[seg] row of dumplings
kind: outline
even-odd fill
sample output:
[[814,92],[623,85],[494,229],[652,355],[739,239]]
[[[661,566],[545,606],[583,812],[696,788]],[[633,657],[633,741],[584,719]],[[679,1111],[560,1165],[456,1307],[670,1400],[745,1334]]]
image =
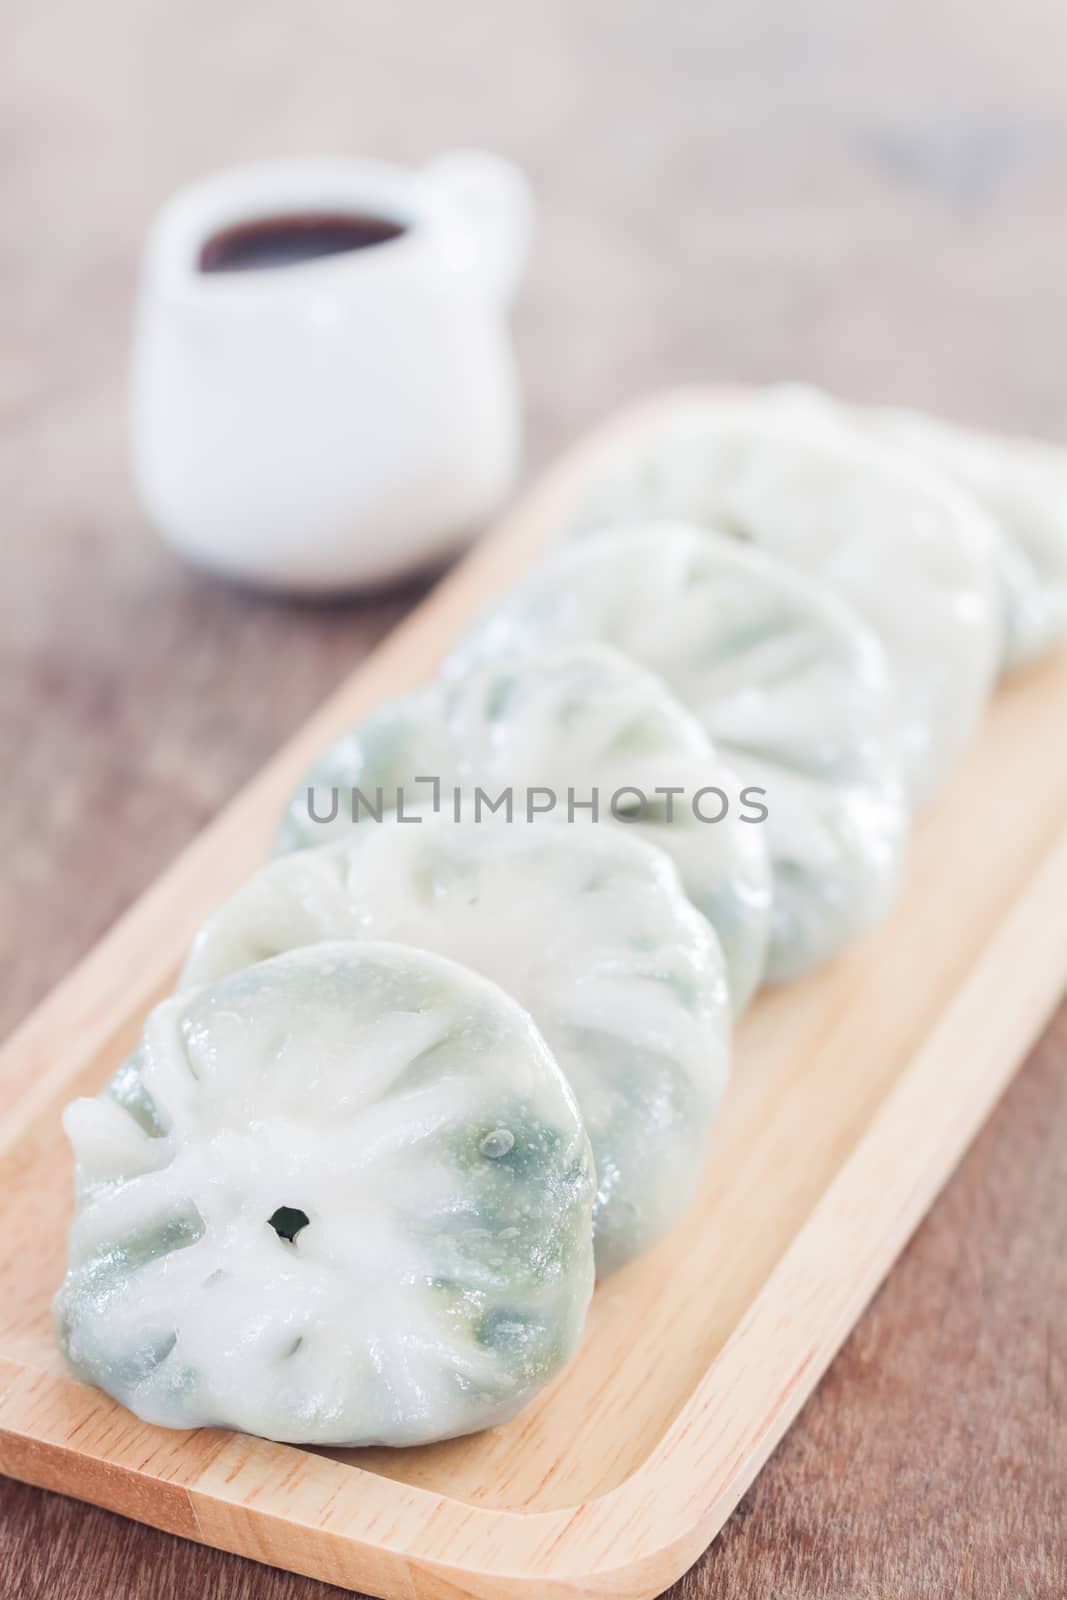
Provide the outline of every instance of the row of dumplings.
[[[67,1107],[78,1189],[67,1276],[54,1302],[57,1339],[73,1369],[152,1422],[178,1427],[220,1424],[290,1442],[416,1444],[478,1429],[510,1417],[562,1369],[578,1343],[593,1284],[662,1238],[691,1200],[729,1068],[732,1024],[762,984],[791,979],[822,964],[883,920],[901,881],[912,823],[975,731],[998,676],[1039,656],[1067,631],[1067,458],[1050,447],[982,438],[911,414],[854,411],[806,390],[776,390],[716,406],[704,401],[607,461],[585,487],[551,556],[472,626],[432,683],[383,707],[319,757],[286,811],[272,861],[207,921],[193,944],[176,993],[150,1015],[139,1047],[100,1096]],[[459,810],[459,798],[505,792],[509,809]],[[534,793],[569,797],[548,816],[526,804]],[[358,794],[369,808],[357,828],[347,801]]]

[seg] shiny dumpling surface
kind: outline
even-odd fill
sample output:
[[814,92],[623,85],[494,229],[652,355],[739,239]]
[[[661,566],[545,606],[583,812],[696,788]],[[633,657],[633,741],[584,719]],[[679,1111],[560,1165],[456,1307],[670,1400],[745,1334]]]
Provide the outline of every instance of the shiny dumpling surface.
[[[523,660],[504,659],[386,704],[321,756],[296,788],[278,834],[279,851],[324,844],[351,833],[353,790],[389,809],[426,803],[435,792],[443,814],[467,816],[475,816],[479,787],[494,802],[504,790],[512,796],[513,814],[552,822],[572,817],[580,832],[595,821],[587,804],[594,789],[600,799],[596,824],[637,835],[664,848],[678,869],[687,896],[712,924],[722,946],[734,1010],[744,1006],[763,977],[769,930],[770,870],[762,828],[742,821],[736,778],[719,758],[696,719],[682,708],[659,679],[607,647],[582,643]],[[708,786],[720,786],[735,802],[721,822],[702,821],[689,804],[654,797],[656,786],[677,786],[689,798]],[[622,790],[638,787],[651,803],[623,821],[613,818],[610,801]],[[550,815],[541,812],[549,793],[556,798]]]
[[662,524],[601,534],[563,547],[476,623],[445,667],[463,677],[479,662],[524,655],[569,637],[594,638],[618,648],[657,673],[699,721],[742,784],[766,791],[767,820],[753,830],[766,835],[773,881],[769,978],[789,978],[820,963],[882,920],[897,887],[909,833],[908,809],[894,749],[897,710],[883,653],[872,635],[835,602],[782,566],[710,533],[679,525]]
[[1001,659],[1004,627],[995,529],[977,503],[946,480],[844,428],[827,427],[810,406],[759,399],[697,405],[604,464],[579,496],[570,522],[576,532],[664,516],[715,528],[781,559],[843,598],[878,635],[887,651],[901,706],[900,740],[905,780],[916,803],[929,797],[973,735],[983,715]]
[[211,981],[283,950],[330,939],[383,939],[444,953],[499,984],[530,1013],[576,1094],[593,1150],[599,1180],[593,1227],[598,1273],[605,1275],[657,1241],[685,1211],[703,1164],[707,1131],[727,1080],[731,1019],[721,950],[708,922],[688,902],[668,856],[622,831],[490,819],[455,823],[444,814],[414,813],[410,824],[364,822],[342,843],[281,858],[265,868],[207,920],[193,944],[182,983]]
[[338,1445],[418,1443],[472,1431],[509,1417],[564,1365],[577,1344],[592,1286],[593,1161],[572,1093],[528,1015],[493,984],[438,956],[383,944],[328,944],[292,952],[165,1001],[149,1016],[140,1048],[100,1097],[72,1102],[63,1119],[75,1153],[77,1197],[67,1276],[53,1303],[58,1343],[74,1370],[149,1421],[171,1427],[225,1426],[284,1441]]

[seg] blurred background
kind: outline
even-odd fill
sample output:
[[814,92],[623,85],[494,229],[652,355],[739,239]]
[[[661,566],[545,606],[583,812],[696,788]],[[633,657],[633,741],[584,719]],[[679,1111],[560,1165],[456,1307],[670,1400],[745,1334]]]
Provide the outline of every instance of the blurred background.
[[[482,144],[516,158],[528,170],[540,204],[536,241],[515,316],[526,401],[528,475],[611,408],[654,387],[691,379],[803,377],[859,397],[908,401],[993,423],[1060,433],[1067,429],[1067,230],[1066,12],[1050,0],[1021,0],[1008,11],[951,0],[820,0],[799,7],[784,0],[519,0],[220,0],[97,0],[4,0],[0,106],[4,198],[0,213],[0,498],[4,579],[0,730],[22,776],[6,786],[1,926],[19,926],[1,1021],[10,1024],[302,718],[412,597],[315,609],[230,591],[183,568],[144,525],[130,488],[126,455],[125,366],[139,247],[152,214],[174,187],[222,164],[283,154],[369,153],[415,164],[452,145]],[[84,887],[73,906],[63,884],[70,871]]]
[[520,161],[536,189],[539,225],[515,320],[526,403],[526,478],[610,409],[657,387],[691,380],[804,378],[859,398],[909,402],[970,420],[1067,438],[1067,10],[1059,0],[1018,0],[1010,7],[958,0],[299,0],[0,0],[0,750],[5,758],[0,838],[0,1031],[11,1027],[419,595],[417,582],[386,597],[312,606],[244,593],[188,570],[147,528],[129,485],[125,405],[126,360],[139,247],[153,212],[176,186],[228,162],[282,155],[349,153],[418,163],[453,145],[486,145]]

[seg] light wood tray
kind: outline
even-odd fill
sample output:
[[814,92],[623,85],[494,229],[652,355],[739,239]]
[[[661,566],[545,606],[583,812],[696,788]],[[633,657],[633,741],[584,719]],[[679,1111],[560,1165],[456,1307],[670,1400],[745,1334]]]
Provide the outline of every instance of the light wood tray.
[[1067,665],[1062,655],[1000,691],[981,738],[918,831],[906,892],[885,932],[813,977],[761,997],[739,1027],[734,1078],[716,1126],[702,1194],[671,1238],[598,1289],[581,1354],[553,1389],[506,1427],[438,1446],[405,1451],[311,1452],[209,1429],[184,1434],[155,1429],[67,1375],[50,1339],[49,1300],[63,1273],[71,1197],[70,1161],[57,1118],[66,1099],[97,1090],[135,1040],[147,1009],[169,988],[197,922],[260,864],[285,797],[313,753],[376,702],[427,677],[465,619],[544,548],[581,475],[603,450],[668,414],[690,396],[667,395],[611,423],[564,462],[496,535],[463,563],[204,832],[15,1035],[0,1058],[0,1180],[5,1222],[0,1243],[0,1470],[212,1545],[379,1596],[655,1596],[707,1547],[793,1418],[1032,1043],[1067,979]]

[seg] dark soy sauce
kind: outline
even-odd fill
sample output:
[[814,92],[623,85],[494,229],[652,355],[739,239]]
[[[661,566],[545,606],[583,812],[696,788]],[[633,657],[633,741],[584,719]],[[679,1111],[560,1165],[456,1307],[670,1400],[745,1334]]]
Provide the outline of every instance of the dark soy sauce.
[[396,220],[370,214],[319,212],[266,217],[240,223],[215,234],[201,246],[198,269],[204,273],[244,271],[292,266],[336,255],[373,248],[399,238],[409,230]]

